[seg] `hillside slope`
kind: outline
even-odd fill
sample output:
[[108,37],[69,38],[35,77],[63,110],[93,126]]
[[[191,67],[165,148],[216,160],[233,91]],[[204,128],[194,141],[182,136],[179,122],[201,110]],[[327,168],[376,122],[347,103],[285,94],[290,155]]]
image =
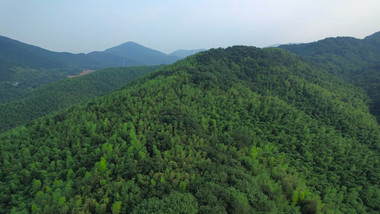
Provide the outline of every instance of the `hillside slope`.
[[93,213],[211,213],[320,213],[375,213],[379,211],[379,186],[380,182],[379,155],[380,133],[379,127],[364,101],[366,95],[339,79],[302,61],[294,55],[278,49],[260,49],[248,47],[234,47],[203,52],[152,73],[118,91],[47,117],[0,135],[1,168],[0,173],[0,212],[19,212],[24,211],[47,213],[55,212],[70,213],[88,212]]
[[45,85],[31,92],[24,98],[8,103],[0,105],[0,132],[12,128],[53,112],[77,103],[99,96],[103,95],[114,90],[123,85],[163,66],[141,66],[139,67],[128,67],[103,69],[87,75],[70,79],[61,80],[50,84]]
[[380,123],[380,31],[363,39],[357,39],[350,37],[329,38],[312,43],[292,45],[284,45],[279,47],[304,57],[308,60],[327,70],[331,73],[349,81],[358,86],[364,89],[372,100],[371,107],[371,112],[376,116],[379,123]]

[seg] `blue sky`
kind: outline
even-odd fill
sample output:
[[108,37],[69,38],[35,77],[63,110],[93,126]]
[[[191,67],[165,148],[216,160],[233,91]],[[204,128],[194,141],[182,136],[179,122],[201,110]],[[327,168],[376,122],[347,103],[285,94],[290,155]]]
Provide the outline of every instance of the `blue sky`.
[[347,36],[362,38],[380,30],[380,0],[207,0],[89,0],[0,0],[0,34],[26,43],[36,45],[54,51],[64,51],[78,53],[104,49],[115,46],[128,41],[134,41],[148,47],[169,53],[178,49],[189,49],[226,47],[234,45],[248,45],[262,47],[277,43],[304,42],[315,41],[326,37]]

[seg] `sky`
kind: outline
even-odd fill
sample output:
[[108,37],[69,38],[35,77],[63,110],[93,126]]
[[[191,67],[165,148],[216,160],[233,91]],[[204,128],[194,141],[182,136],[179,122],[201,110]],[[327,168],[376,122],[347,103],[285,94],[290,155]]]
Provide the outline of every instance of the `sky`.
[[104,50],[128,41],[133,41],[145,46],[167,53],[180,49],[189,49],[226,47],[234,45],[245,45],[263,47],[275,44],[300,43],[316,41],[327,37],[348,36],[362,38],[373,33],[380,31],[380,0],[186,0],[34,0],[0,0],[0,35],[14,39],[50,50],[62,52],[85,53]]

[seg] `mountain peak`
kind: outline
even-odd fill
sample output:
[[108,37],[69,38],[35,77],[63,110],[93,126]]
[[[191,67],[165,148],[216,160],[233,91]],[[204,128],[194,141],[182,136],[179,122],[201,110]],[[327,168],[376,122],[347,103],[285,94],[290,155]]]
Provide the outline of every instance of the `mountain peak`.
[[[131,46],[145,48],[148,48],[140,44],[136,43],[138,42],[131,41],[127,41],[129,42],[126,42],[114,47],[113,48],[118,47],[123,47],[127,46],[131,47]],[[109,48],[109,49],[113,49],[111,48]]]
[[174,62],[179,59],[176,57],[166,55],[166,54],[156,50],[151,49],[132,41],[130,41],[121,44],[117,46],[107,49],[104,51],[105,53],[125,58],[134,60],[140,62],[140,64],[148,65],[161,64],[169,64]]
[[104,51],[110,53],[117,55],[124,55],[124,53],[119,53],[122,52],[128,52],[132,50],[134,51],[139,50],[139,51],[144,50],[153,50],[137,43],[132,41],[128,41],[128,42],[123,43],[114,47],[109,48]]

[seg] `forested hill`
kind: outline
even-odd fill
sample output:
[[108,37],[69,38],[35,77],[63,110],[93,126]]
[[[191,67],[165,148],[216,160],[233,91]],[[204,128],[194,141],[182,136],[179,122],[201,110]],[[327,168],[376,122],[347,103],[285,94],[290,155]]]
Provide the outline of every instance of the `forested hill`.
[[279,47],[304,57],[312,62],[334,74],[349,81],[358,86],[362,87],[367,93],[372,100],[371,107],[371,112],[376,116],[379,123],[380,123],[380,31],[372,35],[368,36],[363,39],[359,39],[348,37],[329,38],[312,43],[292,45],[284,45]]
[[101,70],[82,76],[69,79],[60,80],[43,86],[28,93],[24,98],[5,104],[0,104],[0,132],[17,126],[46,115],[53,112],[77,103],[96,97],[103,95],[112,91],[129,82],[138,78],[163,66],[139,66],[137,67],[132,67],[110,68]]
[[206,51],[177,62],[130,84],[123,89],[36,121],[26,126],[17,128],[0,135],[0,168],[0,212],[73,213],[271,213],[378,213],[380,209],[380,177],[379,160],[380,128],[364,101],[367,96],[359,90],[342,80],[301,60],[296,56],[280,49],[261,49],[240,46],[231,48]]

